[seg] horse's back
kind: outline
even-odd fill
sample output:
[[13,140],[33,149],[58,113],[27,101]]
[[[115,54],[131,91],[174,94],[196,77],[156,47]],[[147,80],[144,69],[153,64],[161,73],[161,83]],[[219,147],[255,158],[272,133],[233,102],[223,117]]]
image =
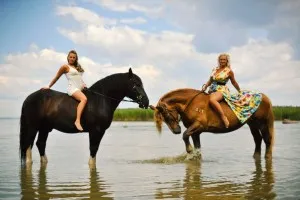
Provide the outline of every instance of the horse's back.
[[[256,111],[253,115],[253,119],[266,119],[270,117],[274,117],[273,116],[272,103],[270,99],[266,94],[262,93],[262,99],[260,104]],[[272,116],[270,116],[271,114]]]

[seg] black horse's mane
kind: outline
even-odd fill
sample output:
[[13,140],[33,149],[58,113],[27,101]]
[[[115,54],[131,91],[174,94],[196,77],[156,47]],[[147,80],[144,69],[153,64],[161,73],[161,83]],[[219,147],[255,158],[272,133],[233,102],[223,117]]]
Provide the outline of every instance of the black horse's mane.
[[128,73],[117,73],[115,74],[109,75],[99,80],[93,84],[90,88],[92,90],[104,90],[102,89],[109,90],[109,89],[114,87],[117,86],[115,85],[120,86],[120,84],[124,84],[124,78],[126,74],[128,77]]
[[[125,81],[128,80],[129,73],[128,72],[126,73],[118,73],[109,75],[99,80],[93,84],[90,88],[92,90],[106,90],[106,91],[114,88],[117,86],[119,87],[124,85]],[[132,74],[134,78],[140,81],[141,81],[139,77],[134,74]]]

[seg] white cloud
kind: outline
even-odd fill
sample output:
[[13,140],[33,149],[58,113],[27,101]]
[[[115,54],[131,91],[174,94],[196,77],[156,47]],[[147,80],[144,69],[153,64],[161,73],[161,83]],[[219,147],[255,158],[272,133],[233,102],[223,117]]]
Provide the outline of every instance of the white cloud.
[[155,5],[154,6],[152,1],[150,4],[146,4],[148,3],[144,1],[125,1],[105,0],[90,0],[93,2],[103,7],[113,11],[124,12],[134,11],[149,14],[153,14],[158,13],[162,11],[162,7]]
[[77,21],[83,24],[84,24],[103,25],[109,24],[111,25],[116,24],[117,20],[113,19],[105,18],[106,17],[101,17],[95,13],[87,9],[81,7],[73,6],[57,6],[56,10],[56,14],[60,16],[63,16],[70,15]]
[[[109,27],[96,25],[93,22],[85,26],[80,30],[76,31],[65,28],[58,28],[59,32],[66,37],[71,40],[76,44],[95,47],[105,52],[107,56],[111,56],[116,58],[125,57],[129,59],[145,61],[158,60],[165,60],[169,62],[175,60],[184,60],[188,58],[196,58],[197,54],[194,46],[192,43],[195,35],[171,31],[162,31],[159,33],[151,33],[137,29],[132,28],[129,26],[113,26]],[[76,17],[76,10],[73,10],[71,15]],[[74,17],[74,19],[82,24],[82,20]],[[94,12],[93,16],[97,16]]]
[[147,22],[147,20],[141,17],[138,17],[134,18],[130,18],[122,19],[121,18],[120,23],[127,24],[143,24]]

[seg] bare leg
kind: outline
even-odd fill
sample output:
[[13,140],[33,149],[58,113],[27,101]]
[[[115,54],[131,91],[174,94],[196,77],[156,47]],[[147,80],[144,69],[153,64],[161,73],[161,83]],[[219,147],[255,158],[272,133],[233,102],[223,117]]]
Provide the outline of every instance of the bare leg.
[[79,101],[79,103],[77,107],[77,114],[76,118],[75,123],[74,123],[76,127],[79,131],[83,131],[83,129],[81,125],[81,121],[80,123],[82,113],[85,106],[87,102],[87,99],[85,95],[80,91],[76,91],[72,96],[77,100]]
[[215,92],[210,95],[210,103],[219,114],[226,128],[230,127],[229,126],[229,122],[223,111],[223,110],[219,102],[220,101],[224,98],[223,97],[222,93],[218,92]]

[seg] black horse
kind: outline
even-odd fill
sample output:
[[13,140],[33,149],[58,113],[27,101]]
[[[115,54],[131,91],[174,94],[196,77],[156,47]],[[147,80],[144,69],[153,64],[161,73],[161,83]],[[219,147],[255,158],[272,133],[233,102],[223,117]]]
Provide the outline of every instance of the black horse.
[[[45,154],[46,143],[48,135],[53,129],[67,133],[79,133],[74,124],[76,116],[76,109],[78,102],[73,98],[64,93],[52,90],[38,90],[27,97],[23,103],[20,121],[20,144],[21,164],[26,160],[26,164],[32,164],[31,152],[37,132],[39,132],[36,144],[41,157],[41,163],[47,163],[47,158]],[[149,102],[148,96],[144,90],[142,81],[138,76],[134,74],[130,67],[129,72],[125,73],[112,74],[96,82],[89,88],[83,91],[87,97],[88,101],[81,118],[82,127],[84,132],[89,132],[90,154],[89,164],[94,166],[96,162],[96,155],[101,140],[105,132],[110,126],[113,119],[114,112],[124,97],[132,98],[133,102],[138,103],[140,108],[148,108]]]

